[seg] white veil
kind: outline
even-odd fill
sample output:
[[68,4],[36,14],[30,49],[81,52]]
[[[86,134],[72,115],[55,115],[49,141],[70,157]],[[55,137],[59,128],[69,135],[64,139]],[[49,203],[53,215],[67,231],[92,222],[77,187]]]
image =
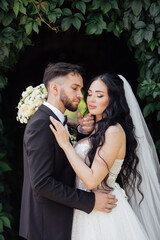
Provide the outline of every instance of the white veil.
[[160,167],[155,147],[153,141],[146,124],[137,101],[128,82],[123,76],[119,75],[119,77],[123,80],[124,84],[124,89],[127,102],[130,110],[130,114],[132,118],[135,129],[135,134],[137,142],[138,142],[137,155],[139,159],[138,170],[142,177],[142,182],[139,188],[143,191],[144,198],[141,204],[139,205],[140,199],[141,201],[141,196],[137,189],[131,198],[130,204],[144,227],[148,235],[150,240],[158,240],[160,236]]

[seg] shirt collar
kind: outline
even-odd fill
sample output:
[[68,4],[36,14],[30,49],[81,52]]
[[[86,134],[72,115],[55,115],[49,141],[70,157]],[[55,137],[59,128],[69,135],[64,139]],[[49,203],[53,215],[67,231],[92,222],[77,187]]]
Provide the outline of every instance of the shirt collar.
[[53,111],[56,116],[58,117],[62,124],[63,124],[64,120],[64,116],[60,110],[59,110],[55,107],[49,103],[48,102],[44,102],[43,104]]

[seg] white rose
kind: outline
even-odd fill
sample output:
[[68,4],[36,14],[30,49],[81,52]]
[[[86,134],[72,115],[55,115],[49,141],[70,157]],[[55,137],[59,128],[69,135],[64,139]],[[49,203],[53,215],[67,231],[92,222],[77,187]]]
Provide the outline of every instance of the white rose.
[[32,92],[32,96],[35,97],[40,94],[40,91],[37,89],[36,89]]
[[34,101],[34,105],[37,107],[41,105],[42,103],[43,102],[39,99],[35,99]]
[[27,97],[28,93],[25,91],[22,92],[22,96],[23,98]]
[[34,114],[35,110],[33,108],[29,108],[31,107],[26,105],[25,109],[24,110],[24,114],[26,117],[30,117]]
[[29,94],[35,89],[31,86],[30,86],[26,88],[26,92]]

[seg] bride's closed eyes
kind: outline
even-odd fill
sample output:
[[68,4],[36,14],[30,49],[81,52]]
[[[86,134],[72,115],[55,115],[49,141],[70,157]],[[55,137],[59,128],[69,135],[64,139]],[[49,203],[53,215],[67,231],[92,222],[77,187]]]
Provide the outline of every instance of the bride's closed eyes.
[[[99,94],[95,95],[99,98],[102,98],[104,95]],[[90,92],[88,92],[87,96],[92,96],[92,93]]]

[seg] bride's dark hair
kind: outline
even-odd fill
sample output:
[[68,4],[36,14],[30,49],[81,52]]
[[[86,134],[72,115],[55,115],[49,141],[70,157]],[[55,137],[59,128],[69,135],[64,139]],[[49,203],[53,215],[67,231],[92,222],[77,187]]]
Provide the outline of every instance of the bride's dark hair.
[[[105,141],[105,132],[109,127],[118,123],[122,126],[125,132],[126,136],[126,154],[122,168],[119,174],[121,181],[122,186],[125,190],[128,196],[130,195],[129,192],[134,192],[135,187],[137,187],[142,196],[143,201],[143,195],[139,188],[142,181],[142,178],[140,174],[137,169],[137,167],[139,160],[136,154],[137,142],[134,135],[134,126],[130,115],[130,111],[126,99],[123,86],[123,82],[117,74],[113,73],[106,73],[96,77],[89,83],[86,94],[87,93],[90,85],[96,80],[100,79],[106,86],[108,91],[109,99],[110,99],[108,105],[102,114],[102,118],[100,121],[96,122],[96,126],[94,134],[90,135],[89,139],[91,143],[91,147],[87,155],[89,159],[91,164],[92,164],[96,151],[98,147],[102,147]],[[105,183],[106,181],[102,182]]]

